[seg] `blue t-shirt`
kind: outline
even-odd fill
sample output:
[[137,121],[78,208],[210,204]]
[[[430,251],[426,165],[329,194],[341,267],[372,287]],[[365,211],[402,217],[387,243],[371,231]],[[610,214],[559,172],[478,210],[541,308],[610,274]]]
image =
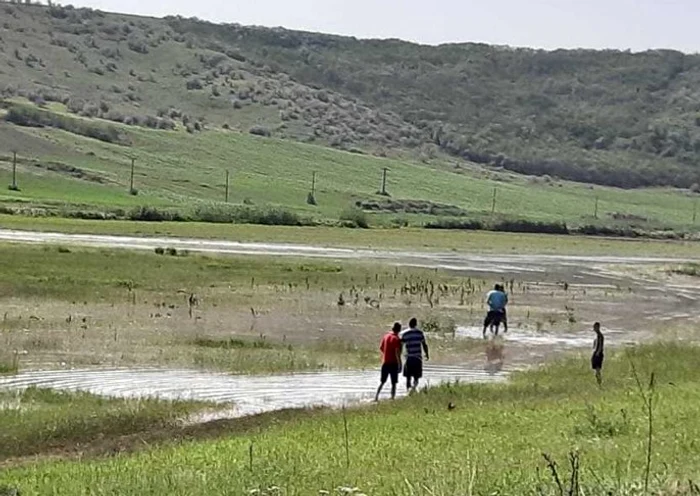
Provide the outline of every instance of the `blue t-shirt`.
[[493,290],[488,293],[487,298],[487,303],[491,311],[503,311],[508,303],[508,299],[506,294],[501,291]]

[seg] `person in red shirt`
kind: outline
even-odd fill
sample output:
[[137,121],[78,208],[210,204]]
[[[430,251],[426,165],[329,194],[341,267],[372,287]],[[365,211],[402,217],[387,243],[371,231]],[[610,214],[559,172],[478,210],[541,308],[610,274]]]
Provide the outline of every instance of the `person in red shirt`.
[[397,322],[393,326],[392,330],[384,335],[380,344],[380,351],[382,354],[382,363],[380,384],[376,393],[375,401],[379,401],[379,396],[388,378],[391,377],[392,387],[391,394],[391,398],[394,399],[396,394],[396,388],[401,367],[401,341],[399,334],[402,328],[401,324]]

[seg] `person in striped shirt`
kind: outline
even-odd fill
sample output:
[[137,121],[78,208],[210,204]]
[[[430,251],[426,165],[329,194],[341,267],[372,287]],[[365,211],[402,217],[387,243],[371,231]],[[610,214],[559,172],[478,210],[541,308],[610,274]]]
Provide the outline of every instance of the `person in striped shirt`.
[[429,349],[423,331],[417,328],[418,323],[416,318],[412,318],[409,322],[409,328],[400,333],[402,347],[405,351],[406,359],[403,369],[408,391],[416,391],[423,372],[423,353],[424,351],[426,361],[429,360]]

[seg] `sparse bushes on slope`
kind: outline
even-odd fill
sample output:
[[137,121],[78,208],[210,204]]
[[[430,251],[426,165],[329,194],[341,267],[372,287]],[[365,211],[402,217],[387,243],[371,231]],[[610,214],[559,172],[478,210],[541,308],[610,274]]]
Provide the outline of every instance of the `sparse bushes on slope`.
[[58,114],[24,105],[15,104],[10,106],[9,110],[4,119],[8,122],[21,126],[38,127],[52,127],[64,130],[71,133],[80,135],[115,144],[126,145],[130,144],[128,137],[113,126],[98,123],[83,119],[79,119]]

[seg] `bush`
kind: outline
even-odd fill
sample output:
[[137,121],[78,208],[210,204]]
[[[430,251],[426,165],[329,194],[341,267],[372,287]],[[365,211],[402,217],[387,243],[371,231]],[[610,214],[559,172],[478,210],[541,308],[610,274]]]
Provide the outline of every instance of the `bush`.
[[297,226],[305,224],[299,216],[293,212],[279,208],[268,209],[264,210],[250,207],[232,206],[221,204],[207,204],[197,206],[194,211],[192,216],[192,220],[204,222],[219,223],[230,223],[289,226]]
[[105,142],[126,145],[130,144],[129,139],[113,126],[70,117],[18,104],[11,107],[6,115],[4,119],[8,122],[21,126],[36,127],[52,127],[61,129],[71,133],[93,138]]
[[267,128],[263,126],[257,125],[250,128],[249,131],[250,134],[260,136],[266,137],[270,137],[271,134],[268,128]]
[[369,228],[369,224],[368,220],[367,215],[364,211],[359,209],[355,207],[351,207],[344,210],[341,214],[339,219],[344,225],[348,227]]
[[192,79],[191,79],[186,82],[186,86],[187,90],[200,90],[204,87],[200,79],[196,78]]
[[569,231],[565,223],[561,222],[548,222],[532,221],[524,219],[516,219],[514,220],[505,220],[497,222],[490,227],[490,230],[506,232],[527,233],[561,234],[569,234]]
[[183,216],[176,212],[161,210],[155,207],[147,206],[141,206],[133,208],[127,215],[127,219],[134,221],[159,222],[166,221],[181,221],[185,220]]
[[700,184],[698,183],[693,183],[690,188],[689,188],[691,192],[700,194]]
[[478,220],[446,218],[439,218],[425,224],[424,227],[428,229],[443,229],[466,230],[484,230],[485,228],[484,224]]
[[128,48],[133,51],[137,53],[143,54],[147,54],[149,51],[147,43],[143,39],[137,38],[131,38],[128,42]]

